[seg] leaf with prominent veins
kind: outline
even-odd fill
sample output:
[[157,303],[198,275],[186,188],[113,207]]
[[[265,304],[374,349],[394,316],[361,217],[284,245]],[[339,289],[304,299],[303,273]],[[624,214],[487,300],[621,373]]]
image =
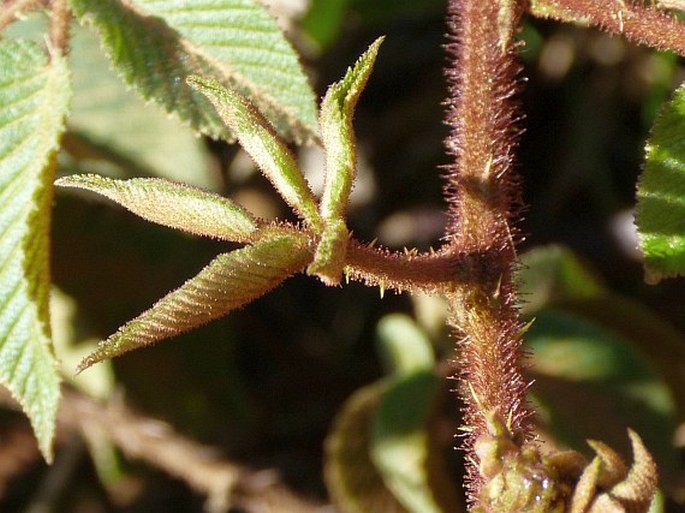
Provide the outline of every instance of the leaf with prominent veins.
[[663,107],[654,125],[646,149],[646,162],[638,184],[636,224],[638,231],[641,248],[645,256],[645,280],[653,284],[664,278],[685,275],[685,146],[683,142],[683,134],[685,130],[685,86],[681,86],[675,93],[673,99]]
[[27,414],[38,439],[40,449],[47,461],[52,461],[52,442],[60,390],[56,361],[52,350],[48,304],[50,283],[49,270],[49,237],[55,150],[62,132],[70,95],[69,73],[65,59],[56,53],[49,60],[44,49],[24,41],[0,42],[0,195],[0,382],[8,388]]
[[306,181],[293,156],[284,143],[279,140],[264,117],[256,110],[246,98],[236,91],[227,89],[215,80],[192,76],[187,79],[188,84],[204,94],[212,103],[224,121],[237,136],[242,146],[273,185],[289,206],[293,208],[304,220],[314,227],[321,225],[316,201]]
[[198,235],[238,242],[247,242],[251,241],[258,227],[256,221],[241,207],[219,195],[181,184],[157,178],[137,178],[126,180],[118,180],[93,174],[65,176],[55,182],[58,186],[84,189],[98,193],[118,203],[132,212],[149,221]]
[[257,0],[106,0],[69,0],[77,17],[91,22],[98,30],[106,52],[119,74],[145,98],[159,103],[169,112],[173,112],[196,129],[213,137],[232,138],[206,100],[187,87],[183,79],[190,74],[210,76],[240,91],[256,103],[282,135],[300,141],[317,137],[316,108],[315,97],[295,53],[283,36],[275,21]]
[[249,246],[227,253],[220,254],[197,275],[189,280],[179,288],[169,293],[149,309],[123,326],[106,340],[100,343],[99,347],[79,364],[76,372],[81,372],[95,363],[185,332],[218,318],[252,301],[274,288],[291,275],[303,268],[312,256],[305,236],[292,233],[287,235],[276,235],[265,238]]
[[322,102],[320,119],[323,143],[326,153],[326,178],[320,208],[324,226],[320,244],[316,251],[314,259],[307,272],[316,275],[329,285],[338,285],[345,262],[345,255],[349,234],[345,224],[345,217],[349,198],[356,175],[357,166],[356,143],[352,121],[357,102],[371,73],[383,37],[376,40],[358,60],[354,67],[350,68],[342,80],[330,86]]

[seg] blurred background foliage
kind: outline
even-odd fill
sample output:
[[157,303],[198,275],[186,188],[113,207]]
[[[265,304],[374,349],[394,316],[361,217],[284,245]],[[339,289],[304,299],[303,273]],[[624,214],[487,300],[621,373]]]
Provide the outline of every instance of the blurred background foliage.
[[[663,496],[654,511],[682,511],[685,506],[685,304],[682,278],[645,286],[632,225],[635,186],[649,129],[660,105],[685,77],[682,61],[670,54],[653,52],[586,28],[528,19],[521,34],[524,71],[520,98],[525,117],[518,162],[527,206],[521,225],[523,314],[534,321],[528,333],[531,400],[538,410],[540,437],[551,445],[587,450],[584,438],[600,439],[630,457],[625,426],[636,428],[659,463]],[[299,275],[272,293],[224,319],[190,333],[86,371],[72,382],[98,396],[120,394],[138,410],[168,422],[178,431],[218,450],[227,458],[256,469],[274,468],[291,489],[319,505],[335,500],[334,512],[463,512],[461,453],[452,449],[460,411],[448,377],[453,345],[444,326],[444,305],[436,299],[385,294],[353,283],[332,289]],[[441,166],[447,162],[441,144],[448,130],[442,123],[445,4],[436,0],[311,0],[309,4],[272,1],[321,96],[378,34],[388,35],[355,117],[361,168],[348,221],[357,239],[378,241],[394,248],[439,246],[443,226]],[[72,375],[74,346],[101,339],[202,268],[223,245],[151,225],[98,197],[59,192],[54,202],[53,261],[55,335],[67,377]],[[230,196],[261,217],[286,216],[287,211],[239,148],[201,139],[129,92],[108,68],[92,34],[75,27],[73,116],[60,159],[60,173],[95,172],[119,177],[158,176],[184,181]],[[204,498],[155,468],[121,458],[111,446],[89,451],[67,434],[60,436],[55,466],[44,466],[21,415],[0,411],[0,511],[119,511],[134,512],[203,511]],[[316,147],[297,150],[313,188],[322,187],[322,155]],[[29,19],[12,30],[28,31]]]

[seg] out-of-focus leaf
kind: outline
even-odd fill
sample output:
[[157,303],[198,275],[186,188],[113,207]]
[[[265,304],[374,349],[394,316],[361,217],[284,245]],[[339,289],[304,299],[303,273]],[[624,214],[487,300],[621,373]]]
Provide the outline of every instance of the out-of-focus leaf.
[[169,112],[173,112],[196,129],[213,137],[232,138],[210,105],[199,95],[187,87],[184,79],[191,74],[212,77],[231,87],[239,90],[257,104],[282,135],[299,140],[309,139],[317,134],[316,107],[313,94],[294,51],[283,37],[275,21],[258,1],[250,0],[198,0],[191,2],[176,0],[137,0],[133,1],[69,0],[79,18],[92,22],[99,32],[106,51],[114,66],[128,84],[133,86],[146,98],[158,102]]
[[[131,92],[112,69],[101,49],[96,34],[79,27],[73,27],[69,57],[73,76],[74,92],[68,124],[69,129],[92,145],[104,149],[100,155],[73,155],[83,161],[83,166],[90,166],[89,172],[95,171],[92,161],[114,155],[122,155],[151,174],[213,190],[218,187],[218,176],[209,170],[206,148],[203,141],[177,119],[169,116],[158,105],[144,101],[140,96]],[[138,169],[126,169],[129,173],[142,174]]]
[[[97,338],[81,338],[83,334],[81,328],[84,323],[82,318],[78,318],[78,309],[75,300],[57,288],[53,288],[50,301],[53,338],[56,353],[59,359],[62,375],[73,376],[73,370],[80,360],[96,348]],[[108,437],[102,435],[93,425],[89,425],[83,433],[92,459],[101,482],[106,485],[112,485],[121,479],[122,473],[118,454],[114,445]],[[108,362],[104,362],[87,375],[71,380],[71,384],[91,396],[103,401],[109,400],[114,389],[115,379],[112,365]]]
[[190,85],[203,93],[212,103],[224,121],[238,137],[243,147],[289,205],[304,219],[314,226],[321,224],[316,201],[308,185],[291,152],[276,136],[265,119],[240,93],[226,88],[216,81],[193,76],[187,80]]
[[[371,457],[387,486],[408,511],[415,513],[438,513],[458,511],[459,500],[453,490],[443,458],[435,444],[431,444],[430,421],[436,397],[441,388],[442,380],[431,371],[424,370],[407,375],[395,381],[385,392],[374,419],[371,443]],[[448,496],[445,492],[451,490],[449,503],[438,503],[438,497],[444,500]]]
[[620,336],[622,341],[641,354],[644,359],[657,369],[670,388],[681,415],[685,415],[685,336],[657,314],[644,305],[606,289],[569,249],[553,245],[531,250],[522,256],[523,267],[518,275],[521,285],[522,297],[525,301],[522,310],[527,315],[536,315],[538,311],[550,307],[561,309],[590,321]]
[[379,340],[381,356],[383,356],[389,372],[398,375],[409,374],[423,370],[432,369],[435,364],[435,358],[431,342],[425,334],[409,316],[402,314],[389,314],[382,318],[377,324],[377,335]]
[[182,333],[215,319],[259,297],[274,288],[291,275],[304,267],[311,256],[305,237],[294,235],[276,236],[258,241],[254,244],[228,253],[220,254],[198,274],[179,288],[171,292],[146,311],[120,328],[117,332],[99,344],[98,349],[83,360],[78,367],[79,372],[98,362]]
[[344,78],[331,86],[323,100],[321,108],[321,125],[322,139],[326,154],[326,176],[324,189],[320,205],[320,211],[324,224],[321,241],[315,253],[313,262],[308,269],[308,273],[318,275],[327,285],[338,285],[342,273],[349,234],[345,224],[345,217],[352,188],[357,170],[356,142],[352,120],[357,102],[371,73],[381,43],[384,39],[379,37],[347,72]]
[[342,28],[348,4],[350,0],[313,0],[306,15],[301,22],[301,30],[323,50],[332,44]]
[[655,374],[643,355],[633,349],[630,344],[602,326],[572,314],[554,310],[538,312],[536,321],[527,334],[527,342],[532,351],[532,373],[536,381],[534,390],[536,402],[540,405],[540,411],[557,439],[577,450],[584,450],[584,439],[589,438],[600,440],[613,447],[625,447],[625,426],[629,426],[639,433],[659,464],[663,480],[672,482],[677,468],[671,441],[676,425],[675,414],[676,410],[669,390],[659,376]]
[[50,339],[49,312],[49,235],[54,155],[63,126],[70,94],[68,70],[64,59],[55,53],[49,61],[45,51],[38,46],[24,41],[0,42],[0,196],[0,380],[17,399],[30,419],[44,457],[51,462],[56,412],[59,398],[59,379]]
[[325,476],[327,486],[335,504],[343,513],[367,513],[372,512],[409,513],[386,487],[378,471],[371,460],[370,453],[373,420],[384,392],[388,386],[388,382],[382,381],[358,390],[345,404],[335,420],[333,428],[326,441]]
[[520,284],[520,296],[524,301],[522,308],[523,314],[530,314],[548,305],[563,300],[588,299],[598,297],[606,291],[599,279],[590,272],[569,249],[558,245],[549,245],[535,248],[525,253],[521,257],[522,266],[517,275],[517,279]]
[[60,186],[84,189],[98,193],[120,204],[132,212],[149,221],[198,235],[208,236],[230,241],[248,242],[257,229],[257,224],[244,209],[224,197],[185,185],[154,178],[137,178],[126,180],[117,180],[92,174],[90,175],[74,175],[58,179],[55,183]]
[[646,148],[646,162],[639,182],[637,194],[638,202],[636,220],[640,241],[640,246],[645,256],[645,278],[648,283],[656,283],[663,278],[685,275],[685,135],[685,86],[680,86],[671,101],[667,103],[658,116]]

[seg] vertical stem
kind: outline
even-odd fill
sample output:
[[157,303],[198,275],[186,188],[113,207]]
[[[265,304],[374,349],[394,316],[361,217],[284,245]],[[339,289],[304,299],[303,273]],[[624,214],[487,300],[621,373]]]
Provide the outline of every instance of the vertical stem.
[[518,181],[512,169],[513,153],[520,130],[514,126],[520,116],[511,96],[517,91],[516,43],[513,38],[520,15],[520,7],[515,0],[450,0],[448,14],[449,42],[447,46],[449,62],[447,73],[450,96],[447,105],[446,121],[453,128],[445,144],[455,161],[447,167],[448,232],[449,244],[468,264],[471,281],[457,285],[450,299],[450,322],[458,339],[458,353],[460,392],[464,401],[465,447],[467,452],[469,493],[474,501],[484,482],[478,471],[478,458],[473,449],[476,438],[488,432],[487,417],[494,412],[500,415],[515,438],[526,439],[530,429],[527,422],[529,414],[525,401],[526,383],[521,374],[519,363],[522,325],[519,318],[512,274],[516,259],[515,240],[518,236],[511,223],[522,210]]
[[58,52],[62,55],[66,55],[68,48],[70,13],[67,0],[52,0],[50,8],[50,14],[49,39],[52,50]]

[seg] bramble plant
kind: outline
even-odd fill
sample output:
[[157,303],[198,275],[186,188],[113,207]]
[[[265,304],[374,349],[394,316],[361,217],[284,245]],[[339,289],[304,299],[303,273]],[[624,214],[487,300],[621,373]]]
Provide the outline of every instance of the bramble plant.
[[[537,322],[526,316],[521,293],[546,266],[558,266],[554,293],[569,303],[581,298],[629,311],[635,304],[611,295],[565,252],[529,253],[524,270],[516,248],[522,239],[523,185],[515,169],[515,155],[521,132],[521,30],[524,14],[595,26],[645,45],[685,55],[685,22],[669,10],[683,7],[678,1],[649,4],[627,0],[449,0],[448,5],[445,121],[450,130],[444,144],[451,162],[443,169],[446,225],[441,248],[424,252],[414,249],[396,251],[356,239],[347,216],[359,164],[359,148],[353,125],[355,110],[382,49],[383,37],[377,38],[340,79],[329,87],[318,108],[299,59],[271,16],[257,0],[57,0],[47,1],[13,0],[0,6],[0,27],[13,28],[12,22],[36,10],[49,14],[42,44],[16,34],[0,40],[0,263],[0,378],[29,418],[45,460],[51,463],[62,376],[51,340],[49,251],[53,186],[96,192],[147,221],[231,245],[194,276],[98,344],[76,367],[77,374],[110,358],[195,329],[257,299],[300,272],[333,287],[354,281],[385,290],[437,296],[447,302],[446,322],[456,343],[453,373],[463,408],[462,426],[454,429],[464,453],[467,509],[479,513],[585,513],[662,511],[655,459],[642,441],[650,436],[625,425],[633,452],[631,465],[603,441],[589,440],[594,456],[541,442],[532,405],[545,407],[543,398],[530,403],[531,380],[525,373],[524,338],[551,320],[541,308]],[[424,333],[403,317],[378,326],[391,353],[392,375],[358,392],[342,409],[326,444],[326,479],[332,501],[343,513],[398,511],[437,513],[461,509],[444,461],[436,463],[431,426],[443,381],[436,378],[436,362]],[[292,220],[262,219],[237,202],[207,189],[146,175],[123,179],[101,173],[55,173],[84,150],[134,171],[130,161],[114,158],[99,145],[68,132],[79,123],[77,106],[70,122],[70,103],[79,104],[79,83],[71,82],[69,52],[82,52],[80,28],[71,27],[72,18],[96,31],[111,66],[131,89],[206,137],[239,144],[292,211]],[[685,89],[679,88],[656,119],[646,148],[644,169],[638,183],[636,220],[648,283],[685,274]],[[320,145],[324,153],[325,182],[319,197],[312,191],[290,143]],[[653,328],[661,361],[683,354],[679,338],[666,328]],[[682,370],[664,372],[671,391],[683,381]],[[673,392],[682,418],[682,392]],[[532,337],[545,351],[544,335]],[[565,411],[561,399],[551,410]],[[91,119],[85,131],[99,130]]]

